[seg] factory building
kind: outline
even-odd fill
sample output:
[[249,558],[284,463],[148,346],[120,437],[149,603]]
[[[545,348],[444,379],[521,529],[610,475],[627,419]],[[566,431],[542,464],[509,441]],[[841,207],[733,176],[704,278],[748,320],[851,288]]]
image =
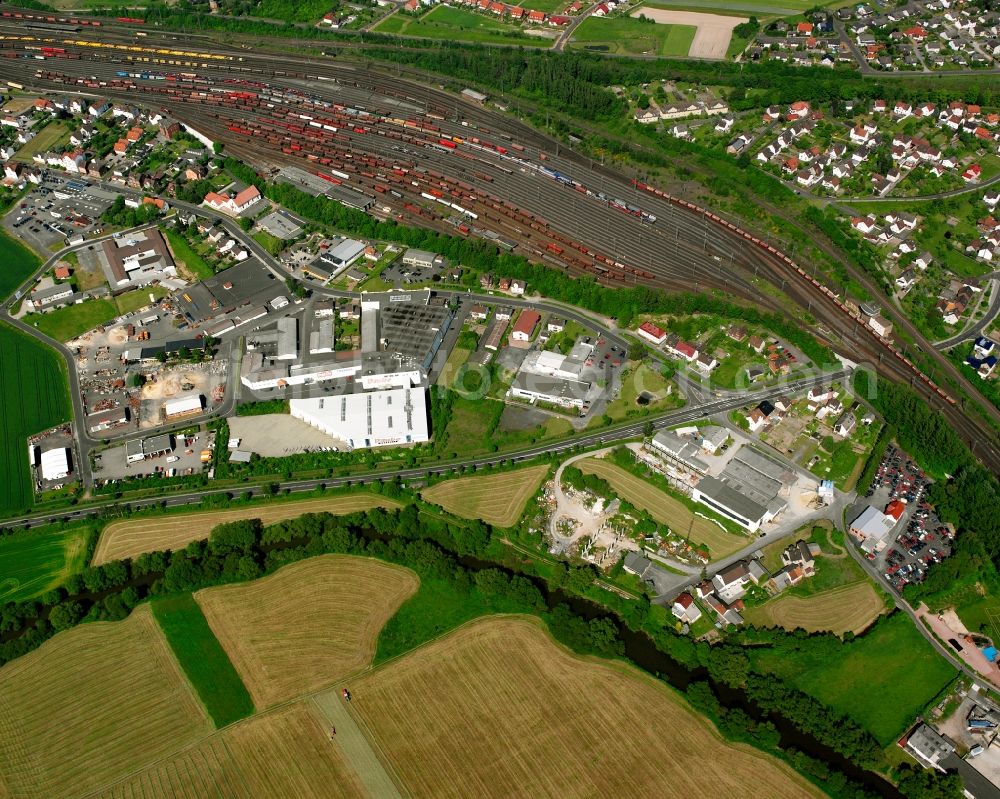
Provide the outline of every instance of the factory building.
[[786,506],[786,501],[778,494],[794,481],[794,477],[785,466],[754,450],[744,446],[729,462],[718,477],[704,476],[692,490],[693,499],[711,508],[722,515],[736,522],[751,532],[755,532],[764,524],[776,517]]
[[162,434],[143,439],[134,439],[126,442],[126,463],[133,463],[168,454],[174,450],[170,434]]
[[425,388],[394,388],[385,390],[305,399],[291,399],[290,404],[291,415],[335,438],[344,441],[353,449],[401,445],[424,442],[430,439],[427,417],[427,397]]

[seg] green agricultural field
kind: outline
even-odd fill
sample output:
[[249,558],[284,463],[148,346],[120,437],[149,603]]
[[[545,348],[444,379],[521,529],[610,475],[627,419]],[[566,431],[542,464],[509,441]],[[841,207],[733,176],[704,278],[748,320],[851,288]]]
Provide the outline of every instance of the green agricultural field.
[[643,21],[632,17],[599,18],[589,17],[576,29],[571,42],[571,47],[622,55],[654,55],[672,57],[687,56],[696,32],[695,26],[663,24]]
[[81,527],[65,530],[49,527],[14,533],[0,538],[0,603],[32,599],[61,584],[71,575],[80,571],[85,567],[88,527]]
[[43,313],[30,314],[23,318],[26,324],[30,324],[49,337],[61,342],[69,341],[94,328],[113,319],[119,315],[118,307],[108,299],[92,299],[80,304],[75,304]]
[[0,229],[0,299],[6,298],[41,265],[41,261],[35,253],[19,241]]
[[53,350],[8,325],[0,325],[0,452],[0,474],[3,478],[0,488],[0,515],[11,515],[27,510],[32,505],[33,491],[27,459],[27,437],[71,419],[67,380],[62,361]]
[[835,710],[843,713],[872,733],[885,747],[893,742],[925,707],[956,675],[955,669],[934,652],[906,614],[898,612],[882,619],[861,637],[833,648],[806,640],[778,648],[749,650],[754,667],[757,671],[776,674]]
[[190,592],[176,596],[154,601],[152,607],[154,617],[164,633],[178,661],[216,726],[220,728],[254,713],[255,709],[248,691],[227,654],[212,631],[201,609]]
[[393,14],[375,28],[376,32],[437,39],[499,44],[524,44],[540,46],[549,46],[552,39],[525,35],[519,26],[501,21],[493,17],[459,8],[440,5],[418,18],[402,13]]

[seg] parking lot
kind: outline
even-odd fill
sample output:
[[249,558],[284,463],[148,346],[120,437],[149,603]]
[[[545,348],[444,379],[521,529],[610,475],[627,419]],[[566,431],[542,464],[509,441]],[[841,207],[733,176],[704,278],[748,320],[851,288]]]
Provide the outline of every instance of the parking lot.
[[191,432],[187,435],[170,436],[171,451],[130,463],[128,463],[126,451],[128,445],[124,444],[114,446],[94,456],[94,477],[98,484],[159,474],[165,477],[187,475],[197,473],[207,466],[201,462],[201,451],[214,447],[214,433],[200,432]]
[[906,510],[900,521],[901,531],[893,542],[874,558],[887,580],[900,592],[907,583],[922,581],[930,564],[939,562],[951,554],[951,544],[954,534],[950,527],[940,522],[933,508],[924,497],[930,481],[913,460],[905,453],[890,446],[875,475],[866,495],[875,507],[882,507],[895,500],[906,502]]
[[55,251],[66,245],[67,241],[77,236],[91,237],[104,232],[99,218],[113,202],[115,197],[113,193],[54,172],[46,172],[41,184],[27,194],[12,213],[7,216],[5,223],[12,233],[25,240],[28,245],[39,252]]

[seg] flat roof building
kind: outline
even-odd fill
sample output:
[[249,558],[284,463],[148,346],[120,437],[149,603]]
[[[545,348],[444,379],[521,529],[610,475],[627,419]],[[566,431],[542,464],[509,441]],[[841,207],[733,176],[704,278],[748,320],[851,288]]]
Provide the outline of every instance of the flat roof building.
[[403,255],[401,260],[403,265],[421,269],[429,269],[440,263],[439,257],[436,253],[412,248],[406,250]]
[[523,371],[519,371],[509,389],[511,396],[533,402],[543,402],[560,406],[582,408],[586,402],[592,384],[580,380],[549,376]]
[[68,448],[63,447],[49,450],[42,452],[40,458],[40,471],[42,479],[48,481],[63,479],[69,475],[70,471],[70,452]]
[[880,551],[886,546],[891,532],[897,523],[897,519],[872,506],[868,506],[851,524],[849,530],[852,536],[859,540],[861,549],[867,553]]
[[110,286],[117,287],[132,284],[142,284],[166,277],[176,277],[176,270],[165,241],[157,228],[151,228],[105,239],[101,244]]
[[786,507],[786,502],[779,495],[782,488],[794,482],[794,475],[786,466],[744,445],[729,462],[718,477],[707,476],[702,478],[692,492],[692,498],[755,533],[761,525],[773,519]]
[[395,388],[386,390],[325,397],[290,400],[290,414],[333,437],[344,441],[353,449],[401,445],[424,442],[429,439],[426,390],[422,388]]
[[111,409],[97,412],[88,415],[86,421],[87,426],[90,432],[99,432],[121,423],[127,422],[128,418],[128,410],[126,405]]

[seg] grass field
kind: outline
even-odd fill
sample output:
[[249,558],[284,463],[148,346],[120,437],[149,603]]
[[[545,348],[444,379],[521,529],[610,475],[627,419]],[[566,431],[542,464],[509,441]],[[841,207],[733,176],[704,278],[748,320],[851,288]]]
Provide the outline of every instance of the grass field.
[[767,673],[774,673],[865,727],[884,745],[890,744],[955,676],[955,669],[931,650],[930,646],[903,613],[899,612],[881,620],[866,633],[833,654],[827,649],[811,649],[806,641],[798,651],[751,650],[751,657],[757,668]]
[[839,635],[848,631],[859,633],[866,629],[884,609],[883,599],[870,584],[866,581],[840,587],[806,597],[791,595],[782,595],[761,606],[746,609],[744,616],[748,622],[760,626],[779,626],[789,630],[800,628],[810,631],[829,631]]
[[447,387],[452,387],[458,374],[460,369],[465,363],[472,351],[467,349],[456,347],[450,354],[438,378],[438,384]]
[[201,280],[214,276],[214,269],[204,258],[195,251],[184,237],[173,229],[168,227],[160,229],[165,235],[176,262],[192,274],[196,279]]
[[189,593],[152,602],[153,613],[181,666],[217,727],[223,727],[254,712],[253,701],[228,656],[213,632],[195,599]]
[[772,572],[781,568],[780,554],[788,545],[800,539],[819,544],[822,551],[816,559],[816,574],[764,604],[747,608],[744,616],[749,622],[758,626],[779,626],[790,630],[800,627],[808,631],[829,631],[838,634],[851,631],[857,634],[868,628],[885,610],[885,601],[861,568],[845,550],[844,532],[832,529],[831,523],[825,520],[767,546],[764,551],[763,564]]
[[243,519],[259,518],[265,526],[308,513],[326,512],[336,514],[345,514],[377,507],[390,508],[400,507],[397,502],[366,492],[353,494],[329,497],[251,505],[231,509],[169,515],[153,518],[138,518],[112,522],[103,529],[94,553],[93,564],[97,565],[114,560],[132,557],[150,551],[182,548],[192,541],[207,538],[214,527],[220,524]]
[[[796,799],[823,795],[786,766],[746,746],[729,744],[663,684],[623,664],[576,657],[552,641],[539,622],[521,617],[496,617],[476,622],[352,682],[353,707],[396,772],[402,774],[413,798],[453,799],[523,796],[538,797],[664,796],[707,799],[728,795]],[[663,747],[672,740],[679,748],[672,756]]]
[[0,299],[5,299],[37,269],[41,266],[42,262],[36,254],[17,239],[8,234],[5,230],[0,229],[0,278]]
[[49,641],[40,648],[0,669],[0,796],[59,798],[81,796],[129,772],[146,766],[209,733],[211,724],[181,673],[147,607],[139,607],[125,622],[84,624]]
[[168,295],[169,292],[161,286],[149,286],[144,288],[131,291],[119,295],[114,298],[115,306],[119,315],[135,311],[150,304],[149,298],[151,293],[156,300]]
[[98,298],[67,306],[43,313],[34,313],[26,315],[23,321],[51,338],[61,342],[66,342],[118,316],[119,312],[115,304],[109,300]]
[[[683,399],[676,390],[668,392],[670,385],[663,375],[643,363],[637,365],[633,362],[629,364],[622,376],[622,383],[619,395],[606,406],[604,414],[616,421],[647,413],[660,412],[683,405]],[[642,393],[648,395],[649,403],[644,406],[637,405],[637,400]],[[600,416],[595,416],[587,426],[603,424]]]
[[12,160],[30,164],[35,154],[52,150],[61,139],[68,136],[69,130],[66,125],[61,122],[51,122],[18,150]]
[[31,599],[63,583],[69,576],[82,570],[85,566],[87,527],[78,527],[70,530],[33,530],[15,533],[0,537],[0,603]]
[[0,487],[0,516],[15,514],[30,508],[33,498],[33,490],[27,458],[27,437],[71,419],[68,388],[64,364],[56,352],[25,334],[5,324],[0,324],[0,441],[0,473],[4,478]]
[[571,47],[622,55],[687,56],[697,29],[693,26],[650,23],[629,17],[599,18],[590,16],[573,33]]
[[585,473],[594,474],[606,480],[620,497],[636,507],[647,511],[653,519],[662,524],[668,525],[676,534],[688,537],[691,542],[703,545],[708,549],[713,560],[739,550],[749,542],[747,538],[727,532],[711,521],[695,514],[680,502],[654,486],[607,460],[588,458],[575,464]]
[[401,13],[391,15],[373,29],[379,33],[396,34],[434,39],[458,40],[471,42],[509,44],[530,44],[538,46],[549,46],[552,39],[525,35],[518,26],[500,21],[493,17],[463,9],[442,5],[417,18]]
[[310,707],[303,703],[297,703],[236,725],[121,783],[101,794],[102,799],[149,799],[154,796],[175,799],[204,799],[209,796],[230,799],[358,799],[365,796],[362,784],[348,763],[341,749],[330,740],[326,730]]
[[464,518],[476,518],[498,527],[509,527],[516,523],[524,511],[527,502],[535,493],[549,469],[548,465],[540,465],[489,475],[478,475],[445,480],[421,492],[421,498],[439,505],[449,512]]
[[376,560],[328,554],[292,564],[263,579],[246,584],[216,587],[197,592],[196,598],[218,640],[229,655],[259,709],[326,686],[363,668],[372,661],[379,632],[406,599],[416,592],[419,581],[412,571]]

